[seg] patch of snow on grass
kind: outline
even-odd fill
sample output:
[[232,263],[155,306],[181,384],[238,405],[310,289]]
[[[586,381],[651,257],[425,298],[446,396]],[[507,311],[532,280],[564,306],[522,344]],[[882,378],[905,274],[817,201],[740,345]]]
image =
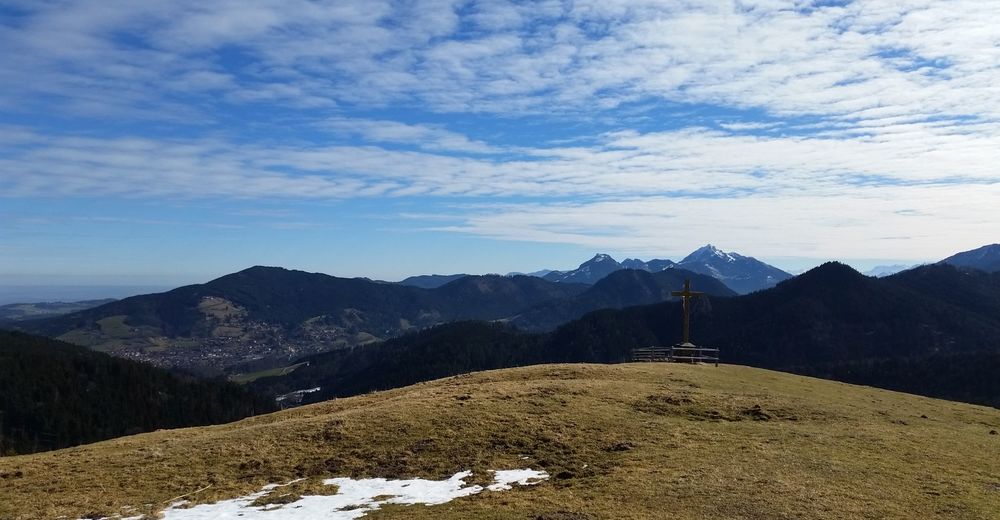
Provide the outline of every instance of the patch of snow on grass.
[[502,470],[494,471],[494,483],[486,487],[491,491],[499,491],[512,489],[512,484],[516,484],[524,486],[536,484],[548,478],[548,474],[543,471],[538,471],[530,469],[518,469],[514,470]]
[[[434,505],[446,503],[456,498],[477,494],[485,490],[479,485],[466,486],[464,480],[472,475],[472,471],[462,471],[445,480],[437,481],[421,479],[400,480],[335,478],[324,480],[324,484],[339,486],[338,494],[328,496],[303,496],[297,501],[282,505],[256,506],[250,505],[256,500],[267,495],[280,486],[273,484],[264,487],[261,491],[239,498],[185,508],[183,504],[174,504],[163,512],[162,520],[219,520],[226,519],[257,520],[315,520],[354,520],[380,508],[381,504],[422,505]],[[513,484],[524,485],[534,485],[550,477],[546,472],[527,469],[494,471],[494,483],[484,488],[493,491],[510,490]]]

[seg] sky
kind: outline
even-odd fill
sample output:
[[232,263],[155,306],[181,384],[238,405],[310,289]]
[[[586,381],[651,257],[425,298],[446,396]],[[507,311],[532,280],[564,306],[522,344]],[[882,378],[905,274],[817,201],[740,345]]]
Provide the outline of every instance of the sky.
[[679,259],[706,242],[795,271],[835,258],[862,269],[879,264],[933,261],[998,240],[1000,209],[1000,1],[735,1],[197,0],[0,1],[0,285],[175,285],[200,282],[257,264],[388,280],[429,273],[480,273],[572,268],[599,251],[624,257]]

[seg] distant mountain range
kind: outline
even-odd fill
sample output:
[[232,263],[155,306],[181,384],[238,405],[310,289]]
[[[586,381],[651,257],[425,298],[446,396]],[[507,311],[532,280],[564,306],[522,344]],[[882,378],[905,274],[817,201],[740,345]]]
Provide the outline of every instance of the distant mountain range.
[[372,343],[412,331],[456,320],[509,320],[532,330],[547,330],[599,308],[617,308],[669,300],[669,290],[681,287],[684,278],[692,278],[696,288],[716,297],[734,294],[715,279],[680,269],[658,274],[621,269],[606,281],[591,286],[566,282],[557,283],[531,276],[459,275],[452,281],[430,289],[358,278],[349,279],[272,267],[254,267],[203,284],[187,286],[163,293],[137,296],[58,317],[17,323],[19,328],[163,367],[181,367],[201,373],[252,373],[282,365],[290,359],[325,351]]
[[[927,265],[881,279],[866,277],[842,264],[828,263],[769,289],[738,297],[711,299],[708,305],[696,305],[692,322],[692,337],[696,343],[720,348],[725,362],[777,369],[939,397],[1000,406],[1000,295],[1000,273],[962,271],[947,265]],[[310,365],[284,377],[262,379],[255,383],[260,390],[274,393],[296,388],[321,387],[315,400],[403,385],[469,371],[548,362],[619,362],[628,360],[632,348],[672,344],[680,340],[681,316],[679,303],[667,302],[615,310],[594,311],[547,334],[529,334],[495,324],[464,322],[433,328],[367,348],[340,351],[308,358]]]
[[[181,368],[203,374],[249,374],[248,379],[307,355],[371,344],[452,321],[481,320],[506,322],[528,331],[545,332],[591,312],[669,302],[669,293],[688,279],[713,298],[698,302],[698,309],[714,309],[714,316],[725,316],[733,301],[754,301],[755,295],[781,293],[817,275],[812,271],[796,278],[756,260],[708,245],[679,261],[627,259],[620,263],[608,255],[597,255],[572,272],[550,273],[545,277],[485,275],[432,275],[408,280],[431,288],[258,266],[214,280],[161,293],[136,296],[56,317],[16,322],[17,328],[163,367]],[[931,295],[936,303],[918,306],[929,309],[946,301],[954,307],[937,309],[948,316],[971,316],[966,331],[981,331],[977,319],[996,320],[987,310],[995,306],[993,287],[970,267],[943,287],[933,285],[945,275],[918,277],[916,273],[937,273],[924,266],[876,281],[869,297],[876,302],[899,290],[893,284],[906,279],[924,295]],[[781,314],[759,318],[765,323],[797,330],[799,345],[809,345],[808,334],[818,334],[829,319],[813,296]],[[707,340],[727,343],[730,355],[759,340],[750,334],[771,333],[760,325],[739,332],[730,328],[760,313],[751,305],[727,319],[719,319],[705,332]],[[941,316],[909,313],[906,309],[889,311],[870,330],[899,329],[897,337],[918,344],[939,333],[923,336],[912,333],[914,324],[930,328]],[[988,267],[997,247],[991,246],[949,258],[966,266],[973,262]],[[845,335],[842,341],[856,349],[867,344],[870,337]],[[778,367],[749,353],[730,359]],[[741,299],[733,294],[776,284],[772,289],[760,289]],[[871,308],[871,302],[858,300],[854,305],[858,311]],[[892,296],[900,301],[925,301],[919,298]],[[907,322],[889,327],[899,314]],[[961,287],[957,301],[946,299]],[[853,278],[845,275],[842,280],[846,288]],[[823,284],[813,284],[812,289],[825,291]],[[827,331],[823,333],[833,337],[844,332]],[[802,361],[811,366],[817,360],[810,358]],[[873,333],[881,341],[896,341]],[[773,352],[774,348],[758,346],[762,351]],[[827,266],[817,272],[837,271]],[[592,277],[604,276],[591,284]]]
[[678,268],[710,276],[720,281],[738,294],[744,294],[771,287],[784,280],[791,278],[791,274],[753,258],[734,253],[727,253],[709,244],[693,252],[682,260],[676,263],[670,260],[654,259],[647,262],[639,259],[627,259],[620,263],[607,254],[598,254],[572,271],[552,271],[544,276],[546,280],[563,283],[576,283],[593,284],[617,270],[626,269],[642,270],[656,273],[667,269]]
[[[552,271],[545,275],[543,279],[554,282],[563,283],[579,283],[591,285],[602,279],[611,273],[626,268],[609,255],[605,254],[598,254],[589,260],[583,263],[576,269],[569,271]],[[632,269],[641,269],[646,270],[644,262],[637,264],[633,263]]]
[[0,306],[0,323],[21,321],[62,315],[103,305],[116,300],[110,299],[90,300],[70,302],[14,303]]
[[1000,244],[992,244],[951,256],[941,261],[943,263],[961,267],[977,269],[987,272],[995,272],[1000,271]]
[[892,275],[902,271],[916,267],[916,265],[898,264],[894,264],[890,265],[879,265],[863,273],[867,276],[875,277],[879,278]]
[[682,269],[676,268],[653,272],[631,269],[622,269],[614,271],[581,293],[567,298],[546,301],[524,310],[509,321],[523,330],[540,331],[548,330],[592,311],[603,309],[618,309],[630,306],[657,303],[673,299],[669,293],[682,287],[686,279],[690,279],[694,287],[710,296],[723,297],[735,296],[736,293],[714,278]]

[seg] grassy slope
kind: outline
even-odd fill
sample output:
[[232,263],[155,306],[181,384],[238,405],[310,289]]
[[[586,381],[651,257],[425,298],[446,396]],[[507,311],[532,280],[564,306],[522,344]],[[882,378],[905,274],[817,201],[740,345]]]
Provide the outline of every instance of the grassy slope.
[[51,453],[0,459],[0,518],[48,518],[120,511],[126,504],[142,511],[159,508],[172,498],[211,485],[190,498],[207,501],[247,494],[265,484],[299,477],[366,476],[443,478],[468,467],[485,481],[487,469],[543,468],[558,476],[538,486],[465,498],[440,506],[393,507],[365,518],[500,518],[523,519],[650,518],[999,518],[1000,510],[1000,436],[988,432],[1000,429],[999,410],[737,366],[714,367],[661,364],[627,365],[549,365],[472,374],[354,398],[337,400],[219,426],[156,432]]

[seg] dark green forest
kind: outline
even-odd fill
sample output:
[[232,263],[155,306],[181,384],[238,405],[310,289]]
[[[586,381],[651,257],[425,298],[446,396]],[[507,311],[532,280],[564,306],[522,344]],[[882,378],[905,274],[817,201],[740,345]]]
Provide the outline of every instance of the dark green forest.
[[[724,361],[1000,407],[1000,286],[997,275],[940,265],[927,266],[885,279],[868,278],[841,264],[829,263],[768,290],[740,297],[710,297],[694,302],[692,337],[699,344],[721,348]],[[263,392],[276,393],[317,386],[323,390],[309,396],[310,401],[395,387],[476,370],[555,362],[615,363],[629,360],[632,348],[678,343],[681,329],[681,308],[677,302],[666,303],[592,312],[547,334],[528,334],[508,325],[473,322],[447,324],[380,344],[306,358],[311,364],[286,376],[261,379],[254,384]]]
[[221,380],[203,380],[180,376],[147,365],[113,357],[63,342],[21,333],[0,330],[0,455],[21,454],[65,447],[163,428],[172,428],[228,422],[252,415],[271,412],[276,409],[271,399],[259,397],[247,389]]

